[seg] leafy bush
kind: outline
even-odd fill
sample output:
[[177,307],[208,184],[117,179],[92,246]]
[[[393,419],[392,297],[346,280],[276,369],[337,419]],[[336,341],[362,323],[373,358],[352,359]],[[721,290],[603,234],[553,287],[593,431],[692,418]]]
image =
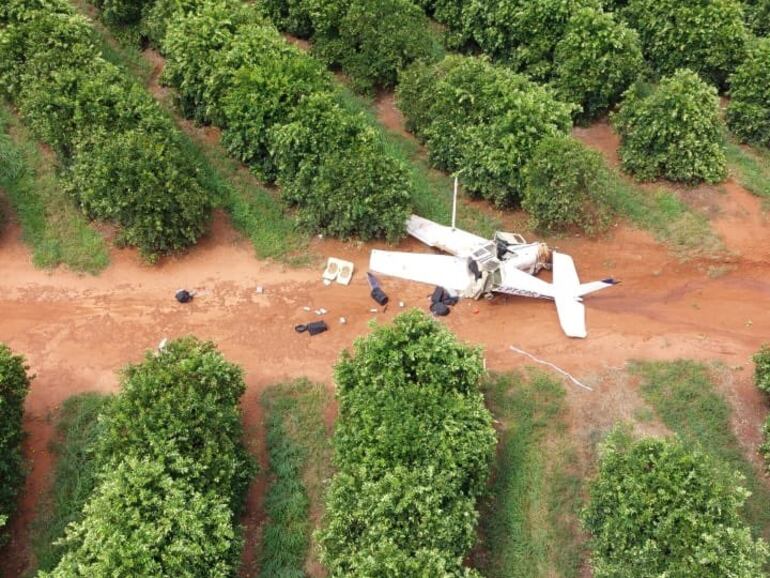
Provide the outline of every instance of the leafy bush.
[[622,15],[639,32],[645,56],[658,74],[662,76],[672,75],[678,68],[688,68],[720,87],[724,86],[729,75],[743,59],[747,35],[743,21],[743,14],[740,0],[630,0]]
[[245,389],[241,369],[225,361],[212,343],[184,337],[168,344],[160,353],[148,353],[143,363],[127,367],[123,376],[123,391],[104,413],[96,455],[101,472],[97,489],[84,507],[82,519],[68,528],[64,544],[68,549],[57,567],[43,578],[128,576],[189,577],[231,577],[239,558],[240,541],[233,526],[254,467],[241,444],[242,430],[238,401]]
[[744,141],[764,146],[770,148],[770,64],[770,38],[765,38],[757,41],[751,48],[745,61],[741,64],[730,78],[730,91],[731,99],[727,109],[726,118],[729,128]]
[[[9,347],[0,342],[0,481],[0,531],[15,508],[16,497],[24,480],[23,458],[21,448],[23,437],[22,421],[24,410],[24,402],[29,389],[30,380],[24,358],[13,354]],[[0,534],[0,543],[4,542],[4,538]]]
[[569,21],[564,37],[557,44],[554,57],[555,67],[555,86],[559,95],[564,100],[582,105],[581,118],[586,121],[594,118],[616,104],[622,94],[638,77],[644,65],[638,35],[623,23],[616,20],[613,14],[590,8],[584,8],[577,11]]
[[654,88],[638,82],[626,92],[619,112],[613,116],[613,122],[621,137],[620,156],[623,168],[642,180],[651,180],[659,177],[691,183],[702,181],[714,183],[723,180],[727,174],[722,122],[719,110],[716,89],[702,81],[694,72],[684,69],[664,79]]
[[756,36],[763,37],[770,36],[770,0],[743,0],[746,23]]
[[498,60],[502,60],[536,79],[547,80],[552,74],[554,49],[565,33],[568,21],[577,10],[583,7],[601,8],[599,0],[436,0],[434,9],[437,19],[453,29],[460,29],[459,38],[476,43],[483,52]]
[[111,25],[121,25],[137,23],[141,17],[144,7],[150,0],[93,0],[94,5],[100,8],[102,18]]
[[431,161],[439,168],[452,171],[463,170],[462,179],[468,191],[492,201],[500,207],[518,204],[524,184],[524,171],[538,142],[547,135],[564,134],[570,130],[573,106],[557,101],[549,90],[535,84],[503,67],[493,65],[486,60],[474,57],[449,56],[436,65],[418,64],[404,73],[397,91],[399,106],[406,116],[407,126],[427,145]]
[[415,61],[431,58],[439,50],[426,18],[420,9],[409,0],[337,0],[333,2],[322,2],[313,14],[314,40],[314,52],[329,63],[340,66],[343,71],[351,77],[354,88],[368,93],[375,87],[395,85],[398,72]]
[[760,453],[763,455],[766,467],[770,473],[770,415],[765,422],[763,429],[763,435],[764,443],[760,447]]
[[356,341],[353,353],[344,351],[335,371],[340,414],[334,435],[336,474],[329,489],[324,529],[320,533],[322,560],[333,577],[359,577],[386,574],[404,576],[477,576],[462,566],[462,560],[474,541],[476,499],[484,489],[496,438],[478,386],[483,370],[480,352],[464,346],[447,330],[416,310],[397,317],[391,327],[377,327],[369,337]]
[[770,344],[764,344],[754,356],[753,360],[755,364],[755,372],[754,377],[755,383],[760,390],[770,395]]
[[147,259],[153,260],[158,253],[171,253],[192,245],[206,232],[211,205],[196,176],[196,168],[187,162],[181,151],[179,138],[168,138],[139,130],[130,130],[120,133],[94,133],[78,144],[74,161],[68,173],[68,188],[88,215],[117,223],[122,227],[118,236],[121,243],[138,247]]
[[616,431],[602,444],[599,474],[590,487],[590,503],[584,514],[585,527],[592,533],[593,567],[595,578],[613,577],[686,576],[713,577],[735,576],[758,578],[764,575],[763,565],[768,556],[767,544],[753,539],[749,528],[741,518],[741,509],[749,493],[741,486],[742,477],[738,474],[726,475],[706,453],[689,449],[681,441],[648,438],[634,443],[623,431]]
[[357,236],[362,238],[383,237],[394,240],[402,235],[414,187],[405,166],[387,151],[381,136],[363,117],[345,108],[330,76],[319,63],[288,43],[251,8],[237,7],[223,1],[208,4],[195,14],[180,15],[169,25],[163,48],[168,57],[165,80],[178,89],[184,110],[200,120],[214,122],[224,128],[223,141],[227,148],[268,180],[279,180],[287,203],[296,207],[299,223],[314,230],[341,237]]
[[308,0],[263,0],[262,4],[266,13],[279,29],[298,37],[303,38],[310,38],[314,30],[312,14],[312,2]]
[[527,168],[526,184],[521,205],[530,214],[536,228],[548,231],[559,231],[575,226],[593,235],[608,228],[611,214],[607,201],[610,190],[609,176],[600,153],[587,149],[583,144],[568,136],[545,137],[537,147]]
[[[100,199],[99,211],[90,203],[84,203],[91,215],[113,219],[125,228],[121,235],[124,241],[137,246],[149,258],[193,245],[207,228],[211,204],[210,195],[199,182],[196,170],[185,156],[176,151],[152,156],[138,142],[176,144],[179,137],[173,124],[147,92],[101,56],[91,27],[85,19],[74,14],[66,0],[55,0],[25,3],[12,0],[9,12],[13,17],[3,29],[0,44],[0,77],[34,136],[53,146],[64,166],[72,166],[75,179],[71,184],[77,195],[91,200]],[[116,174],[116,160],[134,158],[141,164],[131,167],[132,174]],[[151,146],[152,151],[159,152],[158,146]]]
[[265,9],[279,28],[297,36],[312,39],[314,52],[329,64],[340,67],[350,78],[354,88],[360,91],[369,92],[376,87],[395,85],[398,72],[416,60],[433,58],[440,50],[440,44],[421,9],[409,0],[264,0]]

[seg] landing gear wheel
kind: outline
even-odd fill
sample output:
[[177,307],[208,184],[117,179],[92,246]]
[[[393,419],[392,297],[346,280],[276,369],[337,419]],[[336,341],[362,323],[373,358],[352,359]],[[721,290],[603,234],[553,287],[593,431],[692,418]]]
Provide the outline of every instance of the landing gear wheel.
[[486,301],[493,301],[495,298],[495,294],[491,292],[488,292],[483,294],[483,296]]

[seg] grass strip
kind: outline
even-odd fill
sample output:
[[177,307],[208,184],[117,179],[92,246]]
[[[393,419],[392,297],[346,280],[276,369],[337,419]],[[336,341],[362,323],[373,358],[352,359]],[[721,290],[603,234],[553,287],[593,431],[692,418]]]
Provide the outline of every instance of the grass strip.
[[724,244],[711,227],[707,217],[692,210],[673,192],[660,189],[654,192],[648,192],[625,179],[615,171],[610,173],[611,185],[611,193],[607,198],[614,213],[629,219],[635,226],[651,232],[657,240],[666,244],[680,258],[708,257],[725,251]]
[[42,150],[6,104],[0,104],[0,186],[5,192],[17,216],[22,229],[24,241],[32,248],[34,265],[43,268],[53,268],[63,264],[75,271],[96,274],[103,270],[109,263],[108,249],[102,236],[93,228],[64,191],[56,174],[54,158],[46,158]]
[[756,534],[770,541],[770,490],[746,456],[730,424],[731,408],[727,401],[716,389],[711,371],[706,365],[693,361],[679,360],[671,362],[635,362],[630,365],[630,373],[641,378],[641,391],[644,398],[655,410],[665,425],[689,444],[700,446],[702,450],[710,454],[729,471],[739,471],[745,478],[745,486],[752,494],[745,504],[745,518]]
[[265,500],[265,510],[268,519],[264,530],[260,555],[260,578],[269,578],[280,576],[304,576],[310,550],[312,526],[319,519],[324,481],[330,476],[331,450],[329,435],[324,420],[324,412],[331,399],[324,386],[304,380],[295,381],[270,387],[261,397],[266,416],[270,481]]
[[578,519],[580,505],[581,479],[576,472],[576,455],[569,441],[565,413],[564,389],[558,380],[543,372],[533,371],[527,374],[517,373],[492,375],[484,386],[487,402],[499,425],[497,459],[488,497],[482,510],[481,522],[482,528],[477,568],[488,578],[526,578],[558,576],[571,578],[579,575],[584,550]]
[[98,418],[111,401],[111,397],[95,393],[87,393],[67,398],[57,415],[56,440],[52,447],[56,460],[51,490],[39,509],[33,527],[32,546],[38,569],[28,575],[33,575],[38,571],[49,571],[55,569],[67,548],[57,543],[70,523],[81,519],[83,507],[95,489],[97,481],[97,462],[93,454],[99,431]]
[[764,199],[766,207],[770,206],[770,156],[769,152],[740,145],[733,141],[728,140],[726,149],[728,161],[731,170],[740,184],[752,193]]

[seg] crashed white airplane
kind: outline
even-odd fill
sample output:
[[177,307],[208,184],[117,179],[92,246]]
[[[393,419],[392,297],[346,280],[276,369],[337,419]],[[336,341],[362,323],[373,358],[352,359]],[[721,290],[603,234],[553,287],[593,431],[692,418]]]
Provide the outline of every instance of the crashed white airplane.
[[[454,256],[373,250],[370,259],[370,270],[377,273],[444,287],[468,298],[490,297],[497,292],[512,295],[555,300],[561,328],[568,337],[586,338],[585,309],[581,299],[586,295],[617,284],[613,279],[580,284],[572,257],[552,250],[545,243],[527,243],[520,235],[498,232],[491,241],[458,229],[441,225],[412,214],[407,223],[407,232],[426,245],[445,251]],[[534,276],[544,268],[553,270],[553,282],[549,283]]]

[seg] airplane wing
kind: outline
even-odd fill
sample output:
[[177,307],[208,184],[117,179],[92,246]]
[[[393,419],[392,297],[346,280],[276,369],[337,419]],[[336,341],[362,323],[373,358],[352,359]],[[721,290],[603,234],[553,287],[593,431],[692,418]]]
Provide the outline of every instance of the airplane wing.
[[474,279],[468,269],[467,260],[451,256],[373,250],[371,254],[369,268],[373,272],[428,284],[435,285],[459,292],[465,291]]
[[490,244],[489,240],[459,229],[453,229],[412,214],[407,221],[407,233],[430,247],[434,247],[459,257],[468,257],[480,248]]
[[585,338],[587,334],[585,316],[585,308],[579,296],[580,282],[572,257],[563,253],[553,252],[552,257],[554,296],[560,323],[564,332],[570,337]]

